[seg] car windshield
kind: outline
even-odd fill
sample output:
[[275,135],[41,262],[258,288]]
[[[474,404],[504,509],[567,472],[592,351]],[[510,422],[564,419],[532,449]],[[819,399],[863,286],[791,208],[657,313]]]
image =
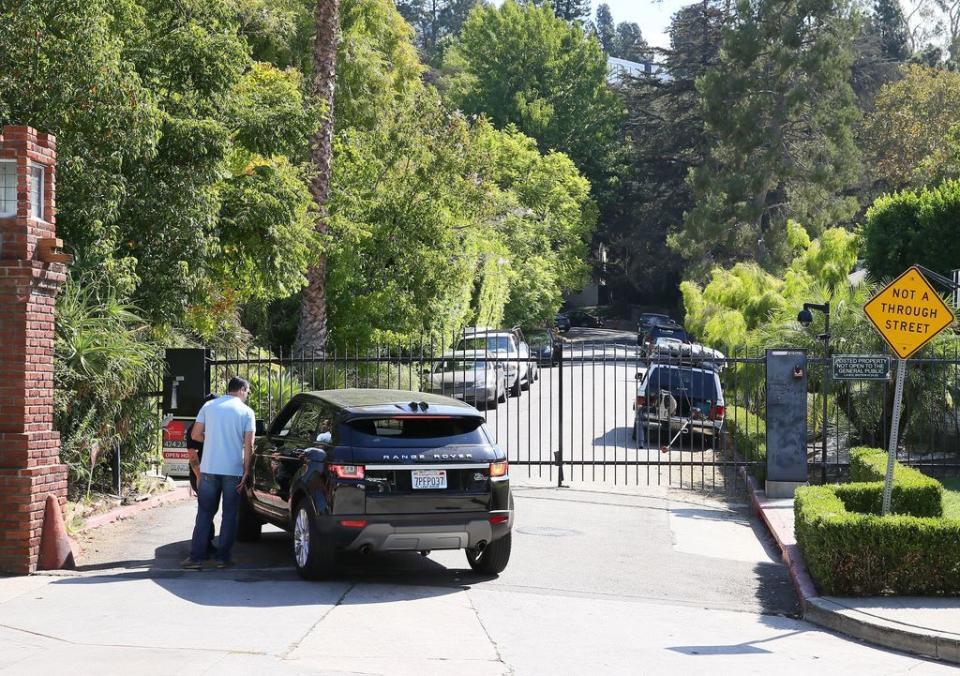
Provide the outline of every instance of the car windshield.
[[436,372],[459,372],[477,370],[481,370],[493,367],[493,364],[483,360],[469,360],[447,359],[437,365]]
[[650,324],[658,322],[668,322],[672,319],[666,315],[658,314],[642,314],[639,322]]
[[682,345],[682,341],[677,338],[665,337],[661,336],[656,339],[656,346],[665,348],[678,347]]
[[532,332],[528,334],[528,344],[535,347],[540,347],[550,345],[550,336],[545,332]]
[[682,327],[676,326],[672,327],[659,325],[654,327],[652,331],[652,335],[659,339],[661,337],[673,337],[682,341],[686,339],[687,335],[685,331]]
[[513,341],[511,337],[507,335],[498,335],[496,336],[482,336],[466,338],[461,341],[457,348],[459,350],[498,351],[514,351]]
[[691,399],[717,401],[718,395],[714,374],[700,370],[661,366],[652,368],[648,376],[647,393],[662,390],[668,390],[676,396],[678,394],[685,395]]

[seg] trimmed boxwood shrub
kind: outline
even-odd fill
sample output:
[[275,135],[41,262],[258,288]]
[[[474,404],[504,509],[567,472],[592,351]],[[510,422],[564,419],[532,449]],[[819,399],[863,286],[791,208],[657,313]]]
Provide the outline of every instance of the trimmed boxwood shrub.
[[[852,483],[837,486],[835,491],[849,511],[874,514],[881,514],[882,495],[887,463],[887,453],[881,449],[860,447],[850,450],[850,474]],[[895,463],[891,499],[891,511],[895,514],[903,514],[921,517],[942,517],[943,486],[940,482],[912,468]]]
[[883,594],[928,595],[960,594],[960,520],[897,515],[885,516],[849,512],[838,492],[839,486],[807,486],[796,491],[795,508],[797,541],[819,590],[824,594],[862,596]]

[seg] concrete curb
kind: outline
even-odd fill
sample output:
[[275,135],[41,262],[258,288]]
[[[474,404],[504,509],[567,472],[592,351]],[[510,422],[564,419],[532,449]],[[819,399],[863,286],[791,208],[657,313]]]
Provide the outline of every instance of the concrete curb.
[[890,620],[841,604],[834,600],[819,595],[806,567],[804,559],[791,534],[785,534],[785,528],[764,507],[767,500],[763,491],[759,490],[753,477],[745,473],[751,502],[779,547],[795,587],[805,620],[834,631],[880,646],[953,663],[960,663],[960,636],[936,631],[931,629],[920,631],[909,625]]
[[93,516],[85,520],[83,525],[78,532],[86,532],[134,515],[150,509],[189,498],[192,490],[186,485],[167,492],[150,497],[146,500],[129,505],[117,507],[107,512]]

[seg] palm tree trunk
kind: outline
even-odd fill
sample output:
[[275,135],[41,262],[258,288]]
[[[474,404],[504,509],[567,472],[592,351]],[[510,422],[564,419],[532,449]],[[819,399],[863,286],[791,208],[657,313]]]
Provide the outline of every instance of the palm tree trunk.
[[[314,45],[314,75],[312,95],[324,105],[323,121],[311,143],[311,159],[314,172],[310,187],[316,209],[315,229],[323,236],[328,233],[326,204],[330,189],[332,147],[334,124],[334,97],[336,74],[336,57],[338,41],[340,0],[317,0],[315,12],[316,35]],[[327,261],[325,255],[321,255],[307,273],[308,283],[302,294],[301,314],[295,346],[295,351],[311,351],[322,352],[325,346],[327,330],[326,321],[326,297],[325,288]]]

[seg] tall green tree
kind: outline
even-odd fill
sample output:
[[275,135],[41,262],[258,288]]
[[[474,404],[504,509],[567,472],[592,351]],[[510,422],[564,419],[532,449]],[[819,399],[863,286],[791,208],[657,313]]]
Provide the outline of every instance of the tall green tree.
[[686,215],[682,232],[672,241],[677,251],[702,270],[715,262],[756,258],[772,269],[785,261],[785,224],[788,218],[800,220],[816,231],[851,217],[857,208],[856,200],[843,192],[858,180],[859,154],[853,138],[853,126],[859,116],[849,79],[853,56],[849,46],[858,24],[848,0],[811,3],[795,0],[742,0],[737,6],[737,20],[726,29],[720,63],[699,81],[707,126],[716,139],[707,162],[693,171],[689,179],[696,204]]
[[602,3],[597,7],[595,25],[597,37],[604,52],[610,55],[614,55],[618,51],[616,26],[611,12],[609,7],[606,3]]
[[707,132],[696,84],[698,79],[719,62],[723,28],[730,17],[723,2],[692,3],[676,12],[669,28],[670,48],[664,52],[662,67],[671,77],[645,76],[625,80],[620,88],[628,113],[622,128],[623,168],[619,176],[616,193],[603,214],[601,236],[609,249],[608,284],[615,298],[669,307],[676,301],[684,261],[667,247],[667,236],[694,204],[686,178],[691,169],[703,163],[710,147],[710,137]]
[[500,7],[478,7],[471,13],[458,39],[446,53],[444,63],[446,96],[451,104],[469,114],[484,114],[500,129],[511,123],[525,134],[538,140],[541,151],[557,150],[568,155],[587,176],[596,189],[602,191],[610,173],[610,159],[622,113],[621,103],[608,85],[606,60],[597,41],[555,15],[548,7],[539,8],[508,0]]
[[457,35],[471,10],[483,0],[397,0],[396,6],[401,15],[417,30],[417,43],[426,61],[433,63],[439,53],[441,45],[446,37]]
[[956,147],[952,140],[951,130],[960,124],[960,73],[918,65],[905,67],[902,79],[882,87],[876,98],[875,109],[865,119],[860,136],[877,189],[890,191],[922,186],[943,178],[955,178],[959,176],[950,172],[957,165],[953,160]]
[[909,39],[909,30],[899,0],[875,0],[869,22],[871,31],[876,34],[879,40],[881,54],[886,59],[891,61],[900,62],[907,60],[910,56]]
[[616,50],[613,56],[633,61],[642,61],[649,58],[649,48],[647,43],[638,24],[634,22],[621,22],[617,25],[616,34]]

